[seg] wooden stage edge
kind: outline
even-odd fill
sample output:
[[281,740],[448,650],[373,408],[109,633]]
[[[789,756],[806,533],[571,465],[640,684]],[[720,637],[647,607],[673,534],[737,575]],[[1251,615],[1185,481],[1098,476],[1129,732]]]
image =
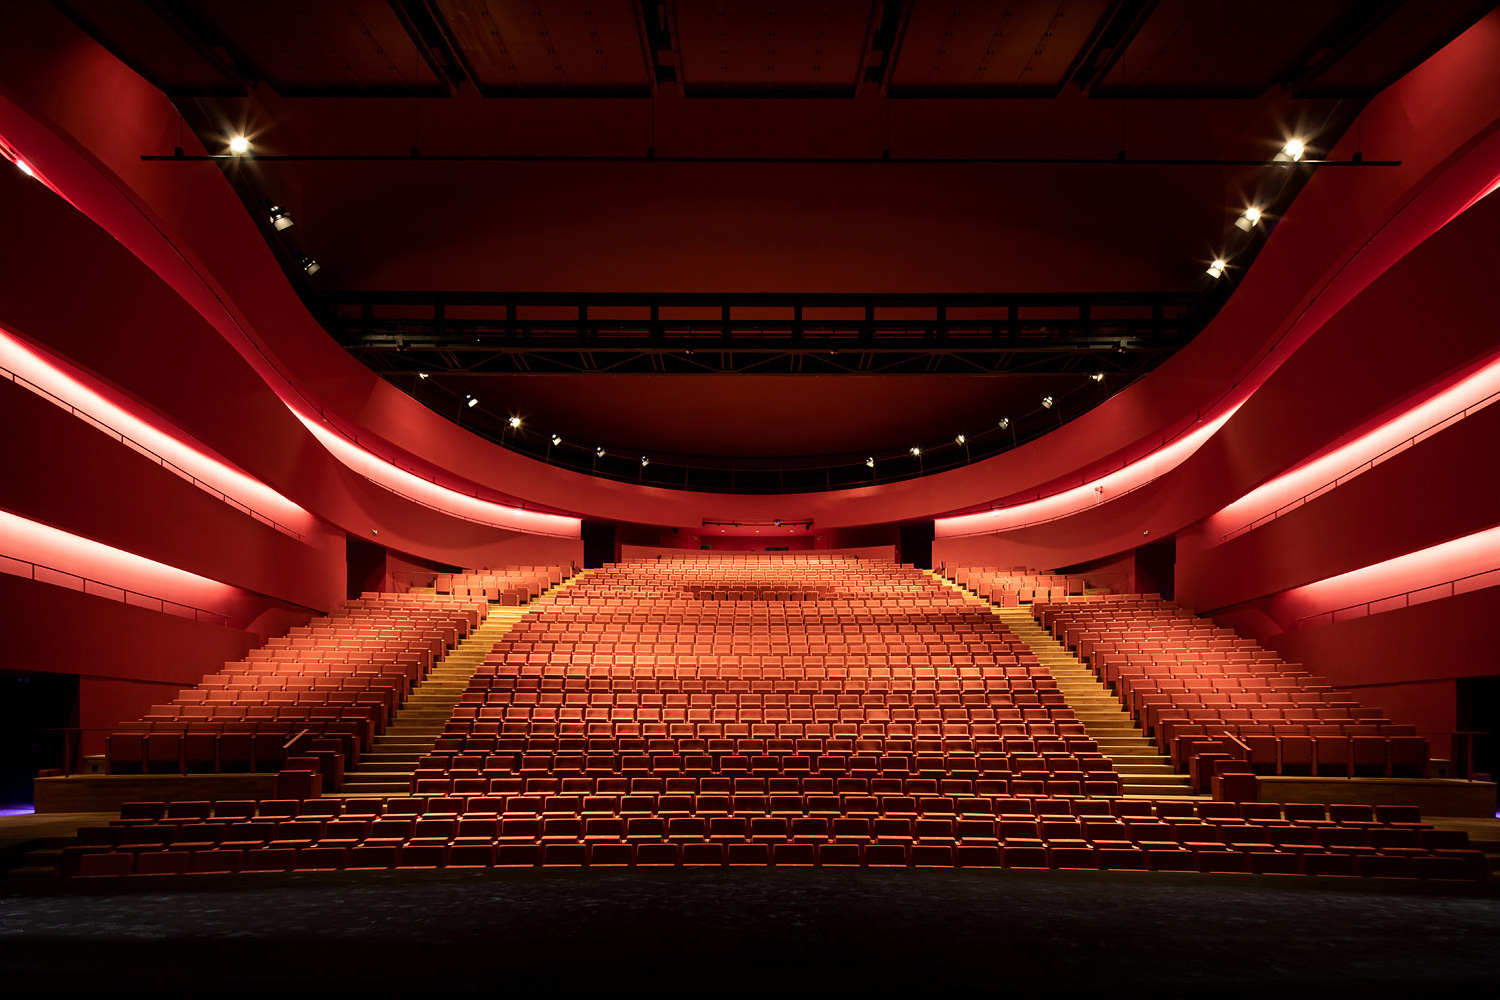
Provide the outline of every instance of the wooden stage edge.
[[277,773],[235,773],[231,774],[184,774],[128,775],[90,774],[34,779],[35,809],[37,813],[56,813],[105,811],[118,812],[122,803],[140,801],[190,801],[276,798]]
[[1424,816],[1477,817],[1493,818],[1496,811],[1496,784],[1492,782],[1469,781],[1450,779],[1332,778],[1285,776],[1262,776],[1258,783],[1260,801],[1281,803],[1398,804],[1419,806]]

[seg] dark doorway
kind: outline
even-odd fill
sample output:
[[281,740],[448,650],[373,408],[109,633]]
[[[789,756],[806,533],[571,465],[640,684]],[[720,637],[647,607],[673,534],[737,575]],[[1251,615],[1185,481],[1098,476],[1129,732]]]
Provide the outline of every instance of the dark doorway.
[[1168,600],[1174,599],[1175,590],[1175,536],[1167,539],[1141,546],[1136,551],[1136,590],[1141,593],[1156,593]]
[[365,591],[379,591],[383,585],[385,576],[387,551],[383,546],[363,541],[352,536],[346,536],[346,598],[357,599]]
[[76,725],[79,685],[77,675],[0,671],[0,807],[27,804],[33,801],[33,781],[39,769],[63,767],[70,764],[68,755],[76,751],[76,739],[69,740],[63,730]]
[[1468,763],[1475,777],[1483,773],[1490,781],[1500,768],[1500,694],[1500,676],[1458,678],[1456,682],[1457,711],[1456,716],[1458,731],[1476,735],[1455,737],[1454,751],[1455,763],[1462,767],[1461,756],[1472,756]]
[[581,529],[584,552],[584,568],[598,568],[617,560],[617,525],[613,522],[583,520]]
[[897,557],[899,562],[913,565],[922,569],[932,569],[932,547],[934,536],[934,522],[929,520],[900,525]]

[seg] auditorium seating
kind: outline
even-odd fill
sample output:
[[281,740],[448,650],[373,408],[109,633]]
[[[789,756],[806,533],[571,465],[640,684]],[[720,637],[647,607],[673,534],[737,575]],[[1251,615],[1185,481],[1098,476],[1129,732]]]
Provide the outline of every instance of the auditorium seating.
[[1246,761],[1255,773],[1269,775],[1423,777],[1428,759],[1428,745],[1411,726],[1395,723],[1377,709],[1361,707],[1355,699],[1255,643],[1154,595],[1111,595],[1105,597],[1033,604],[1033,616],[1112,688],[1143,729],[1182,771],[1190,768],[1194,756],[1221,755]]
[[367,594],[248,653],[245,660],[233,662],[182,692],[169,704],[154,706],[140,721],[122,724],[107,740],[108,769],[115,774],[279,771],[291,754],[322,757],[327,785],[335,788],[345,766],[354,763],[389,722],[413,685],[423,679],[433,662],[487,615],[488,605],[480,599],[414,594]]
[[948,794],[961,807],[956,814],[912,804],[911,796],[865,794],[853,788],[820,796],[830,802],[801,811],[765,807],[766,796],[703,791],[648,792],[596,783],[583,795],[560,783],[548,789],[522,787],[476,796],[127,803],[117,822],[79,830],[79,843],[64,849],[59,870],[68,877],[411,868],[657,865],[847,865],[1088,869],[1473,880],[1486,878],[1486,862],[1464,833],[1432,829],[1413,807],[1038,798]]
[[[829,556],[662,559],[604,567],[534,605],[482,662],[405,797],[131,804],[114,824],[85,829],[61,861],[63,874],[83,876],[489,866],[774,865],[1066,868],[1482,880],[1487,864],[1462,833],[1435,830],[1411,807],[1334,806],[1124,798],[1119,775],[1082,728],[1036,655],[991,612],[926,573],[888,562]],[[1122,640],[1112,634],[1142,616],[1178,623],[1186,614],[1157,598],[1078,599],[1035,605],[1037,616],[1105,662]],[[445,597],[418,600],[413,616],[430,632],[427,612]],[[356,601],[362,609],[403,604],[407,597]],[[1148,676],[1126,659],[1119,677]]]
[[438,574],[433,588],[437,594],[475,597],[508,606],[526,604],[573,574],[572,568],[557,566],[529,566],[474,570],[459,574]]
[[1034,569],[1020,568],[1004,570],[994,567],[956,566],[942,569],[943,576],[997,606],[1012,607],[1035,601],[1048,601],[1083,595],[1088,584],[1083,576],[1040,572]]

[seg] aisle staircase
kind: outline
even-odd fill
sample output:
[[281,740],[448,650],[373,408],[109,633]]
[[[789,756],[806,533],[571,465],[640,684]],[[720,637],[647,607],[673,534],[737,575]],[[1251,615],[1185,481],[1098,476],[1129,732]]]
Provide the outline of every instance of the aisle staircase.
[[375,737],[373,749],[362,755],[358,766],[346,772],[342,796],[409,794],[412,778],[421,757],[430,753],[476,669],[493,647],[526,612],[526,607],[504,607],[492,603],[487,618],[434,666],[425,679],[415,688],[384,733]]
[[1000,608],[935,573],[934,577],[986,606],[1006,623],[1007,627],[1031,648],[1056,681],[1059,689],[1090,737],[1098,743],[1100,752],[1112,761],[1123,782],[1125,795],[1158,798],[1194,797],[1188,776],[1175,772],[1169,758],[1161,754],[1124,709],[1115,695],[1083,664],[1034,620],[1030,606]]
[[501,638],[528,612],[579,578],[575,576],[547,590],[524,606],[504,606],[491,602],[487,618],[439,662],[409,696],[386,731],[375,738],[373,750],[362,755],[359,765],[345,773],[342,797],[410,794],[413,775],[421,758],[430,754],[478,666]]

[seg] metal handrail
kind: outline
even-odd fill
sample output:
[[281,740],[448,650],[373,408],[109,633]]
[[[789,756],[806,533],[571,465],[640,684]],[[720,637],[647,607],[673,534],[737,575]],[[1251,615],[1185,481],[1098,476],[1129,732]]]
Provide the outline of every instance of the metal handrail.
[[[0,572],[31,579],[38,582],[49,583],[137,607],[153,608],[161,612],[227,627],[230,616],[112,585],[77,574],[9,556],[0,555]],[[64,579],[45,579],[37,575],[40,570]],[[131,597],[141,598],[150,603],[144,604],[131,601]],[[77,581],[77,587],[65,581]],[[26,571],[18,573],[17,567]],[[90,585],[98,589],[90,590]]]
[[[1330,610],[1300,617],[1289,623],[1288,630],[1303,628],[1318,624],[1332,624],[1364,617],[1390,610],[1395,610],[1480,589],[1480,586],[1469,586],[1459,591],[1458,586],[1468,581],[1489,580],[1484,586],[1500,584],[1500,568],[1477,572],[1452,580]],[[1396,601],[1402,602],[1388,607],[1382,607],[1377,610],[1376,606]],[[1362,609],[1362,613],[1340,616],[1347,612]],[[1427,595],[1431,594],[1413,602],[1413,595]]]
[[146,446],[46,389],[1,365],[0,376],[23,386],[35,394],[47,399],[55,405],[140,454],[154,460],[162,467],[230,506],[274,528],[299,540],[304,538],[304,534],[256,510],[200,479]]
[[1435,434],[1500,400],[1500,391],[1437,421],[1359,465],[1276,509],[1219,536],[1216,544],[1220,544],[1253,530],[1339,487]]

